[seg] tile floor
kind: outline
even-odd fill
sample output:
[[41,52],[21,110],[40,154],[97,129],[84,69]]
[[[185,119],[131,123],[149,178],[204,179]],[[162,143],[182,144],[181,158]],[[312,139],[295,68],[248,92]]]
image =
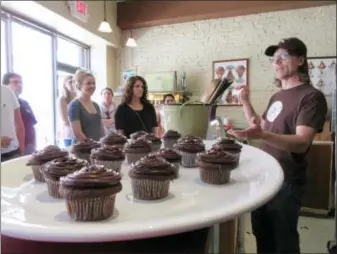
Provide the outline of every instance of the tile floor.
[[[301,253],[328,253],[327,247],[327,241],[333,240],[335,227],[335,220],[332,218],[321,218],[305,217],[301,216],[299,223],[299,230],[301,241]],[[253,235],[251,229],[250,216],[248,213],[245,217],[245,228],[246,228],[244,237],[245,243],[245,253],[256,253],[255,239]]]

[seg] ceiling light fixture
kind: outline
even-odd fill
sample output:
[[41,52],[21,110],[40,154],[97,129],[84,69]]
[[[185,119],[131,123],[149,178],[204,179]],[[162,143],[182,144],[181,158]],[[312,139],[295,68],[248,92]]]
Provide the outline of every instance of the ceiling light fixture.
[[132,47],[137,47],[137,44],[135,40],[132,35],[132,29],[130,32],[131,34],[126,43],[126,46],[129,47],[134,48]]
[[106,13],[106,0],[104,0],[104,18],[102,22],[101,22],[99,27],[98,30],[99,31],[103,33],[111,33],[112,31],[112,29],[108,21],[107,22]]

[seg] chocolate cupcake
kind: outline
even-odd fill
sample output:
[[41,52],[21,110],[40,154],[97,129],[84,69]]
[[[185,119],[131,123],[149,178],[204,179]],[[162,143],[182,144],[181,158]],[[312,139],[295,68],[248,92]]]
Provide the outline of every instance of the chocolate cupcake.
[[233,154],[237,156],[239,160],[242,148],[242,145],[238,144],[236,140],[228,138],[218,138],[216,142],[212,147],[219,149],[221,149],[225,151]]
[[65,198],[67,210],[70,217],[76,221],[98,221],[107,219],[113,215],[115,203],[116,194],[122,190],[121,177],[119,173],[105,167],[97,165],[92,165],[83,168],[80,170],[60,178],[60,194]]
[[52,145],[50,145],[41,150],[35,152],[31,155],[29,160],[26,165],[31,166],[35,180],[42,182],[45,182],[43,175],[41,171],[41,170],[46,163],[54,159],[60,158],[63,157],[68,156],[68,151],[59,148],[59,147]]
[[90,157],[91,151],[92,149],[100,147],[101,145],[100,143],[91,139],[87,139],[76,143],[72,146],[71,152],[77,157],[81,159],[84,159],[90,162]]
[[138,131],[133,133],[130,135],[131,140],[135,140],[144,135],[148,133],[144,131]]
[[122,163],[125,159],[125,156],[121,147],[115,146],[103,145],[102,147],[96,148],[91,151],[91,160],[92,164],[103,165],[110,169],[120,172]]
[[125,144],[124,148],[124,152],[126,156],[127,163],[129,164],[133,163],[137,161],[143,157],[147,155],[152,151],[151,143],[152,142],[141,139],[135,139],[137,140],[132,140]]
[[151,143],[152,150],[153,152],[158,151],[161,147],[162,142],[160,138],[159,138],[153,134],[152,133],[148,133],[146,134],[145,134],[138,138],[138,139],[142,139],[148,141],[152,142]]
[[144,157],[131,166],[129,173],[131,180],[133,196],[135,199],[144,200],[156,200],[164,198],[168,196],[170,183],[176,176],[174,166],[162,158],[154,155]]
[[127,138],[124,136],[114,132],[113,132],[109,134],[102,138],[101,137],[100,143],[104,145],[112,145],[119,146],[117,147],[123,148],[126,142],[127,142]]
[[179,153],[182,157],[181,162],[182,166],[190,168],[192,167],[196,167],[197,166],[195,161],[197,153],[205,151],[205,146],[200,138],[199,138],[192,136],[186,136],[178,140],[174,147]]
[[166,148],[163,148],[154,154],[163,158],[170,163],[174,165],[176,174],[176,177],[178,177],[179,173],[180,163],[181,165],[181,160],[182,156],[177,152],[175,150]]
[[59,181],[60,177],[66,176],[66,175],[81,169],[82,168],[88,165],[88,161],[79,159],[72,157],[67,156],[67,157],[58,158],[46,163],[42,170],[43,175],[45,180],[47,184],[49,195],[55,198],[62,198],[62,197],[59,192]]
[[162,138],[163,140],[164,148],[174,149],[174,144],[175,144],[180,137],[181,139],[181,134],[178,132],[173,130],[169,130],[165,132]]
[[201,180],[206,183],[218,185],[228,183],[230,179],[230,172],[238,166],[238,157],[230,153],[224,151],[220,149],[213,148],[205,152],[198,153],[197,157],[196,162],[199,167]]

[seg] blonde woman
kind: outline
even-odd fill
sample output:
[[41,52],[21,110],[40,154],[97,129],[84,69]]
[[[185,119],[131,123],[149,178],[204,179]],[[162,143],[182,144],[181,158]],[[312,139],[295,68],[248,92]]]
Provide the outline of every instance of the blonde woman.
[[58,100],[58,107],[60,119],[60,124],[61,134],[63,141],[65,147],[71,146],[74,138],[68,117],[68,106],[70,102],[74,99],[76,95],[75,88],[73,84],[73,75],[69,75],[64,78],[64,80],[61,94]]
[[68,107],[68,113],[69,119],[75,138],[76,142],[85,140],[89,138],[97,141],[104,135],[104,131],[101,118],[100,108],[98,104],[91,99],[96,89],[96,84],[95,77],[89,72],[81,70],[78,70],[75,74],[74,78],[76,87],[79,92],[78,97],[71,102]]

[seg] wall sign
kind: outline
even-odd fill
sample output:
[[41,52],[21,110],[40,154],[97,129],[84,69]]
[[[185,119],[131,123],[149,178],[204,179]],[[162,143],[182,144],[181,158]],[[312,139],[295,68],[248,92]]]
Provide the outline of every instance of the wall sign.
[[69,10],[71,15],[72,16],[80,20],[85,23],[87,22],[90,15],[88,13],[88,6],[84,1],[78,0],[74,0],[72,1],[68,1]]

